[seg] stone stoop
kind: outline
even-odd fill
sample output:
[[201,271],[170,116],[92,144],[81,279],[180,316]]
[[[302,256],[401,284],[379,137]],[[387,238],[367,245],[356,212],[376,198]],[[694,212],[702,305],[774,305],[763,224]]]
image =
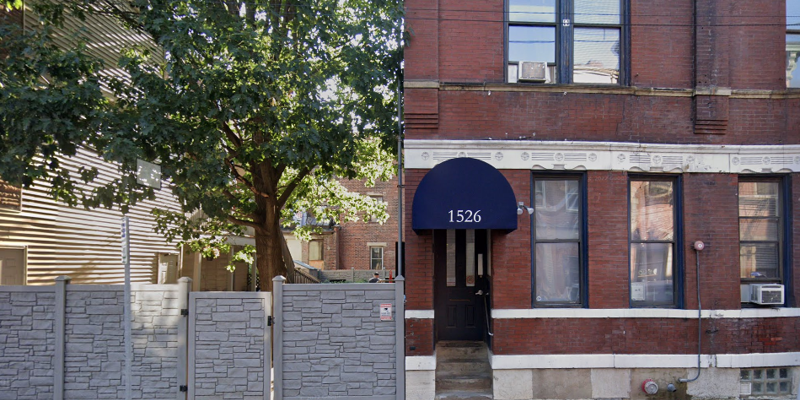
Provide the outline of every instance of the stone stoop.
[[436,346],[436,382],[435,386],[436,400],[493,400],[492,387],[492,372],[488,357],[488,351],[485,343],[481,342],[457,341],[439,341]]

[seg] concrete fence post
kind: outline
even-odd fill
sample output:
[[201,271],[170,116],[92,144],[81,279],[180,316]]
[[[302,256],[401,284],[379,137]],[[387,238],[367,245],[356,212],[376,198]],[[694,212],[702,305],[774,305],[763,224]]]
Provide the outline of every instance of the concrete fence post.
[[395,316],[396,330],[395,334],[396,338],[396,394],[398,400],[405,400],[405,347],[404,338],[405,312],[404,277],[400,275],[395,278],[395,304],[396,314]]
[[65,369],[66,309],[66,287],[71,279],[69,276],[60,276],[55,279],[55,299],[54,322],[55,345],[54,354],[54,400],[64,400]]
[[178,332],[177,337],[177,356],[178,360],[177,367],[177,382],[178,388],[176,400],[186,400],[188,393],[188,387],[186,392],[180,389],[188,384],[188,327],[189,294],[191,290],[192,283],[192,279],[187,277],[182,277],[178,279],[178,303],[182,316],[177,328]]
[[[283,330],[282,326],[283,322],[283,286],[286,280],[283,276],[278,276],[273,279],[273,289],[272,293],[273,299],[273,353],[274,383],[274,390],[275,400],[283,400]],[[268,390],[269,386],[269,382],[265,382],[265,386]],[[264,380],[268,381],[268,377]]]

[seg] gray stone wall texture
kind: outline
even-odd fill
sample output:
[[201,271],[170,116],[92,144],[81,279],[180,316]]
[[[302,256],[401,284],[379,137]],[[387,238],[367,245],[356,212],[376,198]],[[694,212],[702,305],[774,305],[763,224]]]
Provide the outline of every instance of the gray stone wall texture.
[[266,372],[265,361],[268,357],[267,353],[268,327],[266,317],[270,302],[268,297],[269,293],[222,293],[192,293],[190,298],[192,322],[190,330],[194,369],[189,371],[193,378],[190,382],[195,400],[228,399],[264,399],[264,391],[269,389],[269,384],[265,385],[265,376],[268,383],[270,378]]
[[282,320],[278,322],[282,329],[283,399],[332,398],[371,398],[392,397],[396,395],[396,333],[395,314],[392,321],[380,321],[380,305],[386,303],[392,304],[393,315],[396,310],[394,285],[369,284],[370,288],[364,288],[367,284],[342,284],[338,285],[283,285]]
[[54,398],[53,363],[55,344],[54,319],[55,295],[51,288],[37,288],[27,291],[0,291],[0,399],[18,399],[22,400],[35,399],[50,399]]
[[[66,297],[65,348],[65,372],[64,399],[116,399],[125,397],[124,369],[125,365],[123,312],[124,294],[121,285],[68,285]],[[153,287],[149,290],[132,290],[131,296],[133,357],[132,370],[132,399],[175,399],[177,391],[177,325],[181,318],[177,300],[177,287],[163,285]]]

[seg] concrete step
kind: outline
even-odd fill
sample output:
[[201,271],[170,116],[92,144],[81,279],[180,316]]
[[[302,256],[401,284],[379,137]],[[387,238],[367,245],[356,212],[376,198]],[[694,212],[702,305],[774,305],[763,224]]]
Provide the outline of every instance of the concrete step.
[[483,374],[485,375],[463,375],[451,377],[436,377],[436,388],[437,392],[468,391],[486,391],[491,392],[492,386],[492,379],[490,375]]
[[476,360],[481,361],[488,360],[488,353],[486,345],[482,342],[441,341],[436,344],[436,352],[437,362],[453,360]]
[[488,361],[458,360],[451,360],[447,361],[441,361],[437,362],[436,371],[436,376],[447,377],[463,375],[475,375],[486,374],[486,376],[491,376],[491,367]]
[[435,400],[493,400],[493,395],[491,391],[454,391],[452,392],[440,393],[435,396]]

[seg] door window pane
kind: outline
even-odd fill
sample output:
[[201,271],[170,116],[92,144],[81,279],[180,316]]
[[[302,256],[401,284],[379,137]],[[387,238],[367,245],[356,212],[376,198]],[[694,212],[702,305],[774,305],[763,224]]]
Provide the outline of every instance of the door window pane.
[[531,202],[535,210],[532,215],[533,267],[534,290],[533,305],[550,306],[556,305],[565,306],[579,305],[582,301],[581,284],[584,265],[581,251],[585,233],[583,231],[582,181],[578,178],[568,177],[543,176],[533,178],[533,198]]
[[786,0],[787,29],[788,30],[800,30],[800,0]]
[[509,0],[509,21],[522,22],[547,22],[554,23],[556,20],[556,0]]
[[740,240],[745,241],[778,241],[778,219],[773,218],[765,219],[767,218],[761,219],[741,218],[739,228]]
[[526,26],[509,26],[509,62],[528,61],[541,61],[551,63],[555,62],[555,27]]
[[556,302],[577,303],[579,299],[579,243],[537,243],[535,247],[536,291],[535,302]]
[[645,302],[653,304],[672,304],[674,299],[673,276],[673,245],[669,243],[640,243],[631,245],[631,263],[633,275],[631,277],[631,300]]
[[740,244],[740,258],[741,278],[779,278],[779,256],[777,243],[762,243],[760,244]]
[[739,217],[775,217],[779,216],[779,186],[778,182],[771,181],[769,182],[739,182]]
[[675,242],[676,237],[675,226],[676,211],[675,206],[675,180],[631,180],[630,185],[630,209],[629,213],[630,223],[630,300],[641,305],[674,305],[676,301],[674,279],[677,262],[675,258]]
[[620,41],[619,29],[591,28],[574,28],[574,58],[573,83],[617,83],[619,79]]
[[578,180],[540,180],[535,182],[535,218],[536,240],[578,239],[580,233],[579,228],[580,218],[578,206]]
[[674,237],[674,185],[672,181],[632,181],[630,185],[631,189],[631,208],[630,212],[631,226],[631,240],[644,241],[656,240],[671,241]]
[[620,0],[575,0],[574,5],[574,17],[575,23],[598,24],[620,24]]

